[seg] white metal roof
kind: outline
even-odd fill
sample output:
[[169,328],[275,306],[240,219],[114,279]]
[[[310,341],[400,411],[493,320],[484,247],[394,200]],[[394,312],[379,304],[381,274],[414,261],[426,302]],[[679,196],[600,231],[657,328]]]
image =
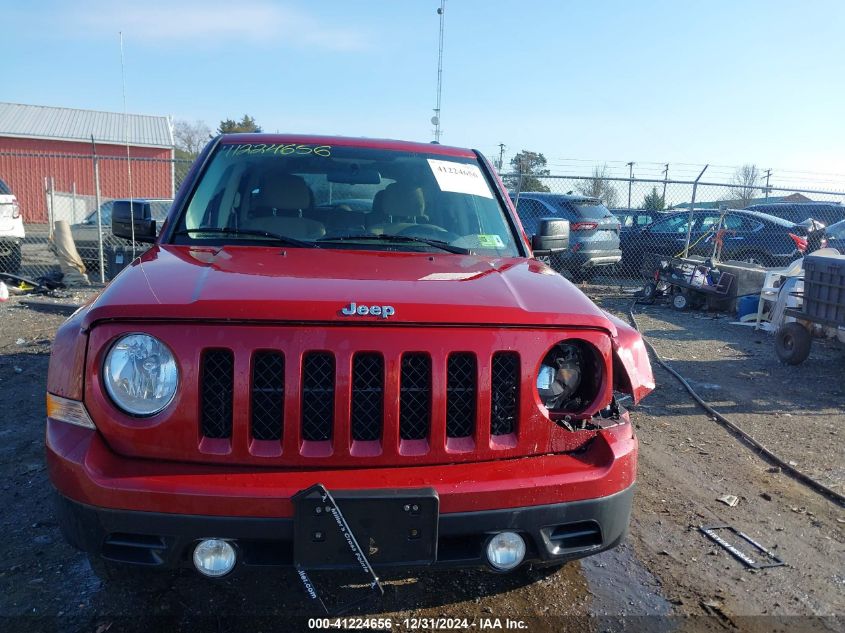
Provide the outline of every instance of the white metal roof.
[[168,117],[145,115],[116,113],[58,107],[29,105],[0,102],[0,136],[28,138],[35,138],[90,142],[92,134],[96,142],[111,144],[125,144],[127,141],[124,120],[128,129],[128,141],[130,145],[173,148],[172,126]]

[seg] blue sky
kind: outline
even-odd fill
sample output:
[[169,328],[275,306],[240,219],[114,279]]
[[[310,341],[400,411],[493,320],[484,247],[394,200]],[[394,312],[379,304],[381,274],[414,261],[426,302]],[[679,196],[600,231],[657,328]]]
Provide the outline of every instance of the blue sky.
[[[637,175],[655,175],[663,162],[673,163],[672,174],[688,176],[700,162],[714,164],[714,176],[744,162],[774,168],[781,180],[810,178],[799,171],[845,174],[845,1],[829,0],[802,2],[713,0],[707,3],[649,0],[596,2],[447,0],[442,123],[444,143],[476,147],[493,157],[503,142],[509,155],[523,148],[543,152],[554,171],[570,171],[608,160],[619,171],[627,160],[637,161]],[[124,33],[128,111],[204,120],[214,129],[220,120],[250,113],[268,131],[294,131],[431,140],[435,98],[439,0],[325,0],[321,2],[286,2],[279,0],[118,2],[103,0],[3,2],[4,34],[0,41],[1,101],[122,111],[118,30]],[[845,189],[845,176],[831,176],[826,178]]]

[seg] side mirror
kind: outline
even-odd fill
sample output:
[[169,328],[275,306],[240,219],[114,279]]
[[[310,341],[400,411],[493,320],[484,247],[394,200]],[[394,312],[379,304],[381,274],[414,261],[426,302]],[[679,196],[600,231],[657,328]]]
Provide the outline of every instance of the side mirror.
[[148,203],[134,200],[131,205],[128,200],[119,200],[114,202],[112,210],[112,235],[129,240],[133,240],[133,223],[134,225],[134,241],[153,243],[156,238],[156,222],[151,216],[151,209]]
[[540,256],[546,256],[568,250],[569,244],[570,222],[566,220],[555,218],[545,218],[539,220],[538,227],[538,234],[532,235],[532,249],[535,257]]

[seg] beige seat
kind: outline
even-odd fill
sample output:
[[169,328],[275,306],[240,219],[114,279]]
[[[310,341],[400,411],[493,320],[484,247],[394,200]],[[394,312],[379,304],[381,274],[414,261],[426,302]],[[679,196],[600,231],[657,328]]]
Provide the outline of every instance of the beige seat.
[[309,210],[312,205],[312,194],[306,182],[301,177],[288,174],[268,177],[261,189],[257,203],[243,224],[244,229],[265,231],[301,240],[314,240],[326,235],[325,227],[323,223],[302,216],[304,210]]
[[401,183],[392,183],[381,192],[378,207],[374,212],[379,214],[379,222],[368,226],[371,233],[378,234],[396,234],[411,226],[428,223],[428,219],[425,213],[425,202],[422,190],[418,187],[415,187]]

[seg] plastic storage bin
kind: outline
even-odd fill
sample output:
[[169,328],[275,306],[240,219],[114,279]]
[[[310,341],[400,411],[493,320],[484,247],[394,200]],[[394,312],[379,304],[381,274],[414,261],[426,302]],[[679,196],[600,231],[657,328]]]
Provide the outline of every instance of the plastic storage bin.
[[825,322],[829,325],[845,326],[845,255],[834,255],[816,256],[810,255],[804,258],[804,303],[803,310],[806,315],[820,322]]

